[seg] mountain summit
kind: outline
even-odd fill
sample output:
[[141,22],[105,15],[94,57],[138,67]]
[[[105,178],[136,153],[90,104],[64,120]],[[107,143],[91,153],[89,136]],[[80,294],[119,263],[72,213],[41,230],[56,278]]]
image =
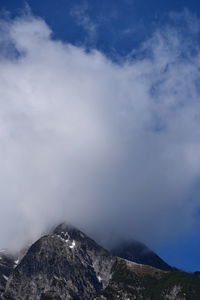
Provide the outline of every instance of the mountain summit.
[[117,246],[111,250],[112,254],[120,257],[137,263],[142,264],[148,265],[162,270],[169,271],[173,269],[170,265],[169,265],[162,259],[145,245],[143,243],[136,241],[130,241],[132,242],[127,242],[121,243]]
[[[0,257],[0,279],[4,279],[1,285],[1,300],[40,300],[78,300],[135,299],[153,300],[156,299],[178,299],[182,300],[189,299],[200,299],[200,281],[199,277],[188,273],[175,270],[163,270],[147,265],[141,264],[122,258],[115,256],[99,245],[93,240],[82,232],[72,226],[63,223],[58,226],[51,232],[47,235],[43,236],[30,247],[21,260],[15,260],[5,254]],[[7,269],[2,267],[4,262],[5,266],[7,261]],[[131,260],[135,258],[131,256]]]

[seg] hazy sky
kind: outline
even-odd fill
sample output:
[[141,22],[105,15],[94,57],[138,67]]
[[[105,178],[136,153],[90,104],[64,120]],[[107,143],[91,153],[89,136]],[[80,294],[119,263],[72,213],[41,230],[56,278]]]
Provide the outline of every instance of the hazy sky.
[[105,1],[88,1],[35,1],[15,1],[2,1],[0,29],[0,166],[0,197],[1,201],[0,222],[0,247],[20,247],[28,238],[35,238],[49,226],[65,220],[71,222],[107,245],[124,238],[141,240],[158,251],[167,261],[187,270],[199,269],[200,260],[198,251],[200,244],[199,238],[200,178],[200,55],[199,46],[200,20],[198,14],[198,4],[191,2],[189,8],[181,1],[169,1],[162,10],[158,1],[149,1],[152,5],[137,1]]

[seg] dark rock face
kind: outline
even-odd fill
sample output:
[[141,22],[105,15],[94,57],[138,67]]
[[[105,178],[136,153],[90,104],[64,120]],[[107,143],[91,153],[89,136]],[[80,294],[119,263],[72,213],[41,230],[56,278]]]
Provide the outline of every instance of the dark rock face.
[[192,274],[175,270],[170,271],[166,271],[147,265],[140,264],[121,258],[112,256],[109,252],[100,246],[82,232],[69,225],[61,224],[49,234],[42,237],[26,251],[21,256],[20,260],[6,254],[0,254],[0,275],[1,291],[0,298],[3,300],[105,300],[116,299],[125,300],[129,299],[154,300],[191,300],[200,299],[200,278]]
[[4,299],[26,299],[27,295],[29,300],[46,299],[50,298],[54,299],[58,298],[65,299],[91,299],[91,295],[97,291],[102,289],[108,284],[110,277],[110,272],[113,260],[110,254],[88,237],[81,232],[69,226],[63,224],[56,228],[53,233],[43,237],[30,247],[27,253],[21,261],[19,265],[14,270],[8,281],[5,292],[3,296]]
[[200,271],[196,271],[195,273],[194,271],[194,275],[199,277],[200,279]]
[[112,254],[119,257],[141,264],[149,265],[150,266],[163,270],[169,271],[173,269],[170,265],[169,265],[157,255],[147,247],[143,244],[139,242],[134,241],[132,242],[128,242],[121,244],[113,249],[111,251]]
[[17,262],[16,257],[15,257],[7,252],[6,250],[2,250],[0,253],[0,293],[4,292],[8,278],[11,274],[13,270],[16,265]]

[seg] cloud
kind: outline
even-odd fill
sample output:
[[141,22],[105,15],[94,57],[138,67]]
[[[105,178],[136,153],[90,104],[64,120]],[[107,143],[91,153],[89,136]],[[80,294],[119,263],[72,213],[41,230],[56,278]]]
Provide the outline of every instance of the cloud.
[[83,28],[87,35],[86,43],[90,43],[88,44],[91,45],[95,44],[97,35],[97,27],[98,27],[97,23],[94,23],[91,19],[88,12],[88,3],[86,2],[81,3],[83,4],[77,4],[71,7],[71,15],[75,20],[77,24]]
[[150,243],[172,239],[188,233],[198,225],[199,193],[198,184],[200,176],[200,146],[199,57],[199,51],[191,48],[190,37],[184,39],[174,28],[158,30],[149,41],[145,42],[135,59],[127,59],[117,65],[96,50],[87,52],[82,48],[51,39],[51,30],[43,20],[30,15],[1,22],[2,37],[0,50],[0,166],[0,197],[1,201],[0,222],[0,247],[19,247],[28,239],[34,239],[48,227],[64,220],[71,222],[106,244],[114,242],[120,238],[135,238]]

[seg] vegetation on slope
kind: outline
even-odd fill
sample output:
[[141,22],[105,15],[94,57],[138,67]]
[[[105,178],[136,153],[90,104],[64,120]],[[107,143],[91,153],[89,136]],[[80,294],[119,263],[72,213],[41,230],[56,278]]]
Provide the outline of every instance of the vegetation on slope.
[[[192,274],[180,271],[174,271],[166,272],[152,268],[151,267],[134,264],[130,267],[130,263],[124,260],[118,259],[113,267],[113,272],[112,279],[108,287],[100,293],[98,293],[110,300],[116,299],[118,298],[123,299],[123,297],[131,297],[131,299],[151,299],[155,300],[170,299],[175,299],[200,300],[200,279],[196,276]],[[140,269],[140,273],[138,273],[138,269]],[[142,274],[142,269],[144,271]]]

